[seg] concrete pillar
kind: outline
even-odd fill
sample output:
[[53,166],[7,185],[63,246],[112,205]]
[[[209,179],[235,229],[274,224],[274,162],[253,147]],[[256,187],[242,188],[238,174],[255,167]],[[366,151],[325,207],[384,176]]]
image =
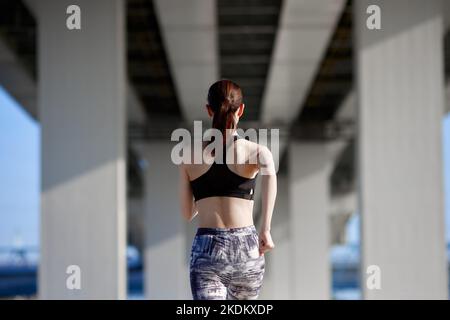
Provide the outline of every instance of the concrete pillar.
[[[278,192],[272,219],[271,233],[277,248],[265,255],[266,267],[264,277],[263,286],[260,293],[259,298],[263,300],[280,299],[291,299],[292,293],[292,285],[291,270],[292,264],[291,243],[291,239],[289,203],[289,194],[288,177],[286,172],[278,172],[277,177],[277,184]],[[255,210],[260,209],[261,193],[261,176],[258,177],[255,198]],[[255,223],[258,230],[261,219],[260,215],[259,218],[255,217]]]
[[[126,297],[126,215],[125,136],[125,43],[124,4],[122,0],[77,1],[82,13],[82,30],[68,30],[66,26],[66,9],[73,2],[62,0],[41,0],[36,2],[38,18],[38,63],[39,69],[38,94],[39,116],[41,122],[42,164],[41,247],[39,275],[39,297],[45,299],[120,299]],[[69,276],[66,272],[71,264],[80,267],[73,276],[80,276],[81,289],[68,289],[66,281]]]
[[[363,294],[366,299],[447,299],[448,294],[447,265],[444,231],[443,184],[441,128],[444,101],[443,30],[442,1],[401,0],[385,1],[362,0],[354,2],[355,54],[357,66],[357,88],[359,111],[358,157],[360,173],[360,210],[362,214],[362,276]],[[367,6],[377,4],[381,10],[381,30],[369,30],[366,25]],[[373,264],[380,268],[381,289],[371,289],[367,287],[367,268]]]
[[275,205],[274,214],[272,220],[272,235],[274,239],[276,247],[269,255],[269,264],[268,268],[272,279],[272,295],[269,299],[292,299],[292,289],[293,291],[291,269],[293,269],[293,262],[291,258],[292,250],[291,244],[292,238],[290,227],[291,222],[290,218],[289,203],[289,198],[288,179],[287,174],[280,173],[277,178],[278,188],[277,199]]
[[190,289],[188,259],[190,252],[190,243],[186,234],[186,223],[181,216],[179,203],[178,188],[179,175],[177,166],[172,163],[171,158],[172,144],[165,142],[152,142],[139,147],[141,154],[147,161],[147,167],[145,171],[145,194],[144,205],[145,209],[144,228],[144,287],[146,299],[191,299]]
[[292,254],[290,279],[292,286],[292,299],[330,299],[331,275],[329,256],[329,220],[328,216],[330,199],[329,190],[329,178],[331,171],[332,158],[329,150],[325,144],[292,142],[289,151],[289,190],[290,218],[291,256]]
[[142,254],[144,247],[144,216],[144,201],[143,197],[128,197],[127,202],[127,233],[128,245],[134,245]]

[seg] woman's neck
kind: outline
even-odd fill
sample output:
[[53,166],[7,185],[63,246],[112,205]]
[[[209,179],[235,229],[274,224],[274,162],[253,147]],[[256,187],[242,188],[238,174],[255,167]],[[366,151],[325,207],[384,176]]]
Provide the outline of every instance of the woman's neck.
[[228,128],[224,134],[225,135],[224,139],[225,138],[224,140],[228,143],[227,144],[232,140],[234,140],[234,137],[237,136],[238,136],[237,130],[235,129],[234,128],[231,132]]

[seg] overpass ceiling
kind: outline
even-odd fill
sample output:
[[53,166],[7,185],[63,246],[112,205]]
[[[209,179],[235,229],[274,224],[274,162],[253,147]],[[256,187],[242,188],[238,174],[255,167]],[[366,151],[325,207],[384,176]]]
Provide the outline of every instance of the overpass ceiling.
[[[282,1],[276,0],[217,0],[220,77],[231,78],[242,84],[247,104],[247,116],[245,120],[258,120],[261,112],[261,101],[264,90],[282,6]],[[160,22],[155,14],[153,0],[127,0],[127,53],[129,78],[149,117],[178,119],[182,117],[179,100],[175,88],[171,69],[167,59],[167,53],[161,38]],[[310,88],[306,98],[300,107],[301,111],[295,122],[296,127],[307,127],[316,124],[322,124],[333,120],[344,99],[353,90],[352,51],[352,1],[348,0],[343,10]],[[36,79],[36,21],[22,1],[0,1],[0,36],[16,55],[32,78]],[[448,80],[450,74],[450,31],[447,31],[444,40],[445,73]]]
[[0,1],[0,35],[5,42],[22,63],[26,70],[33,79],[36,79],[36,22],[34,18],[22,1]]
[[246,106],[245,120],[254,121],[259,120],[262,99],[274,44],[275,37],[278,27],[280,12],[282,4],[282,0],[249,0],[245,1],[235,0],[218,0],[217,5],[219,42],[220,72],[221,77],[234,80],[242,87]]
[[[131,83],[148,116],[155,118],[164,117],[172,119],[180,118],[180,110],[164,48],[162,42],[158,23],[152,0],[127,0],[126,4],[127,20],[127,58],[128,76]],[[32,78],[36,81],[37,60],[36,20],[23,1],[14,1],[0,1],[0,35],[5,42],[18,58]]]
[[296,124],[300,126],[306,126],[312,123],[322,123],[327,122],[333,119],[337,111],[346,97],[351,91],[353,87],[353,66],[352,43],[352,1],[350,0],[345,5],[321,63],[304,102]]
[[[354,89],[353,76],[353,63],[352,14],[352,0],[347,0],[345,7],[330,41],[327,49],[314,80],[311,84],[307,97],[303,104],[301,111],[295,123],[297,127],[306,129],[312,127],[323,128],[324,124],[336,120],[337,114],[346,98],[351,95]],[[445,73],[447,81],[449,81],[450,75],[450,29],[445,32],[444,43]],[[316,131],[317,135],[315,138],[320,137],[320,133]]]
[[149,0],[126,0],[127,22],[127,47],[128,75],[131,83],[134,87],[137,95],[142,103],[149,118],[158,118],[166,117],[178,119],[181,117],[180,107],[177,95],[175,89],[171,71],[168,64],[166,51],[162,41],[159,23],[157,19],[153,1]]
[[218,67],[216,0],[154,0],[156,10],[162,36],[166,48],[169,63],[174,79],[176,91],[180,101],[183,118],[191,127],[193,120],[208,120],[208,116],[204,109],[208,86],[219,78]]
[[[300,107],[300,112],[293,124],[291,134],[307,140],[325,140],[341,137],[341,131],[346,133],[345,129],[332,130],[330,135],[328,125],[339,122],[338,111],[350,96],[353,89],[352,18],[352,0],[347,0],[330,39],[315,76]],[[350,138],[349,142],[337,159],[336,164],[331,176],[331,194],[346,194],[354,189],[355,143],[351,133],[348,138]]]
[[297,116],[318,68],[345,3],[345,0],[300,1],[296,0],[285,0],[283,4],[279,27],[276,38],[274,51],[268,77],[267,86],[263,97],[261,121],[269,125],[281,124],[290,126]]

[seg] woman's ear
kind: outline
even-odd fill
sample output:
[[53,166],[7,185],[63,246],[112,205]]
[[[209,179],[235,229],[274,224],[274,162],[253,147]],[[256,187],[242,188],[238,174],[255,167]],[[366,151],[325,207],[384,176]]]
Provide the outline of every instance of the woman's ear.
[[214,113],[212,110],[213,109],[209,106],[211,105],[206,104],[206,108],[209,116],[212,117],[213,117]]
[[238,109],[237,111],[237,115],[239,118],[243,115],[245,107],[245,104],[242,103]]

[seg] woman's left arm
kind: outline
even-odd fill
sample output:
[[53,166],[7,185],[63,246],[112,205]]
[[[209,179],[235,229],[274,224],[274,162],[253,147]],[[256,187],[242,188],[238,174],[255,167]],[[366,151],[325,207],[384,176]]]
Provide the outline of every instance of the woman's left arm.
[[190,221],[196,216],[197,212],[190,183],[188,175],[183,165],[179,165],[179,191],[180,207],[182,216],[188,221]]

